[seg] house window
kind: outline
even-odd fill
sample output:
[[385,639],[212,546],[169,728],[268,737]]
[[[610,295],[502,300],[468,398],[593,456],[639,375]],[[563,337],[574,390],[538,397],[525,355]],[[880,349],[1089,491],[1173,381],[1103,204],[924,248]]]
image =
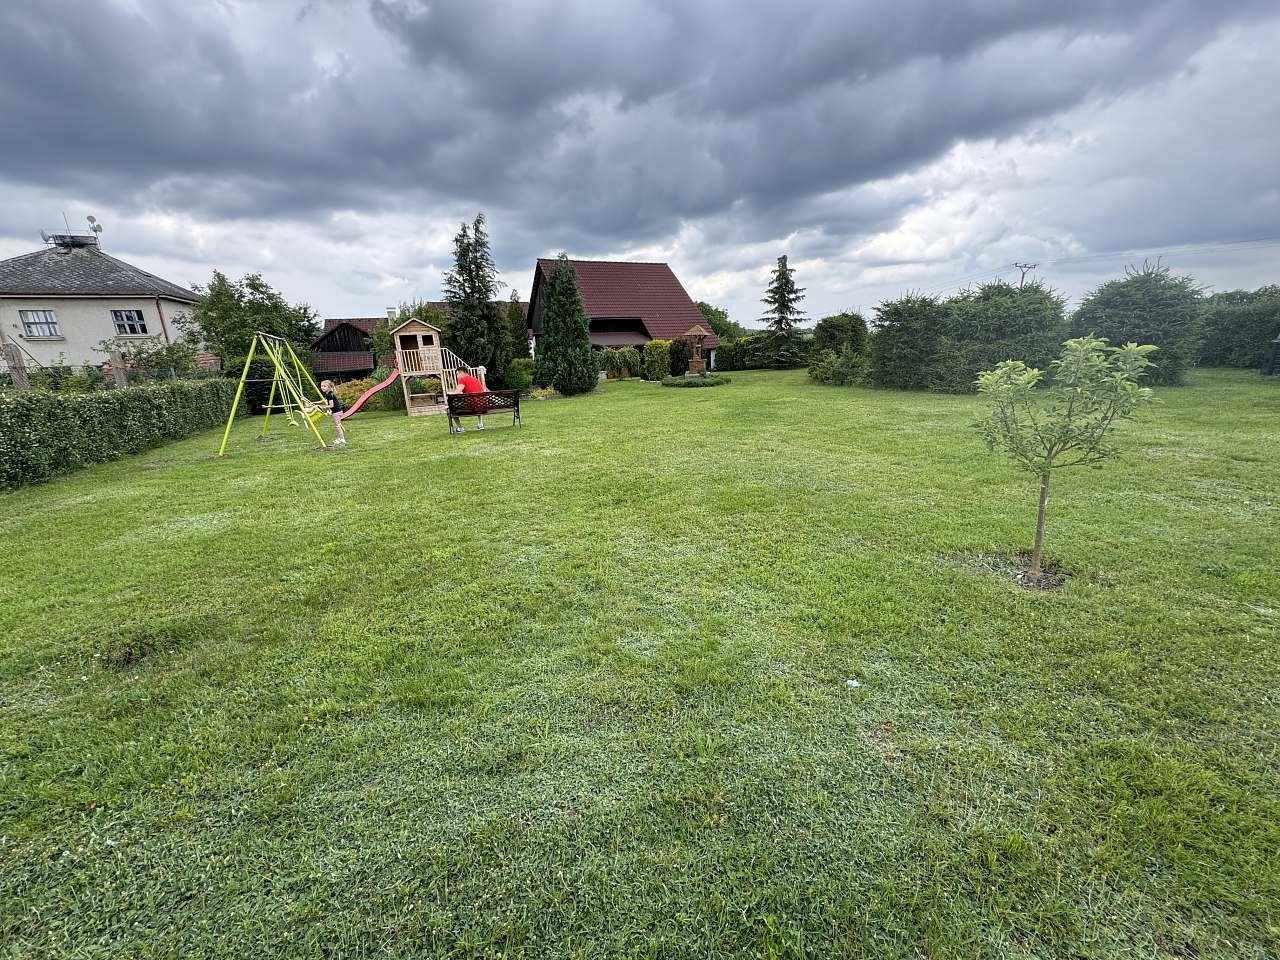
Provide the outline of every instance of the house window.
[[117,335],[123,336],[148,335],[146,322],[140,310],[132,309],[128,310],[111,310]]
[[54,310],[20,310],[19,314],[25,337],[59,337],[60,333]]

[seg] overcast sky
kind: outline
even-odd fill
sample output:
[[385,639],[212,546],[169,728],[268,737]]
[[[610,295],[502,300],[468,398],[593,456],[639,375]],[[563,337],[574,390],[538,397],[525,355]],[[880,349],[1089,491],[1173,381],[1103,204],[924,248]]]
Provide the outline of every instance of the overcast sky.
[[1013,260],[1040,262],[1038,274],[1072,298],[1149,253],[1219,289],[1280,282],[1280,243],[1240,242],[1280,237],[1280,2],[1234,0],[896,0],[892,2],[515,0],[268,1],[45,0],[0,5],[0,257],[39,248],[39,230],[99,217],[107,251],[180,283],[206,282],[215,267],[236,275],[259,270],[291,300],[310,303],[322,316],[374,315],[406,299],[437,299],[459,219],[485,211],[502,277],[527,299],[535,257],[565,250],[575,257],[668,260],[693,296],[726,306],[735,320],[752,323],[774,258],[789,253],[813,317],[916,290],[952,292],[968,281],[1010,274]]

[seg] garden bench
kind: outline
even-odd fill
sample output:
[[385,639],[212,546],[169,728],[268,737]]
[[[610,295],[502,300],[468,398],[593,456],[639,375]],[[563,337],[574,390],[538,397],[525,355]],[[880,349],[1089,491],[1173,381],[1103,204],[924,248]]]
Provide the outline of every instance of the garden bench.
[[455,433],[454,417],[474,416],[478,417],[491,414],[511,412],[513,416],[513,426],[521,426],[520,403],[520,390],[506,390],[467,394],[447,394],[448,428],[450,433]]

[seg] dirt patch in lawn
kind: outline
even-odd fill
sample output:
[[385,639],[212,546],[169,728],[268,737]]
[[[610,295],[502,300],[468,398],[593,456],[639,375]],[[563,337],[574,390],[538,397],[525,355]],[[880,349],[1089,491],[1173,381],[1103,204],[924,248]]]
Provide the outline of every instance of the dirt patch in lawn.
[[1038,577],[1029,574],[1030,552],[1020,551],[1012,555],[967,554],[951,558],[953,562],[971,571],[1008,580],[1027,590],[1048,591],[1061,589],[1073,575],[1072,571],[1049,559],[1042,560],[1042,570]]

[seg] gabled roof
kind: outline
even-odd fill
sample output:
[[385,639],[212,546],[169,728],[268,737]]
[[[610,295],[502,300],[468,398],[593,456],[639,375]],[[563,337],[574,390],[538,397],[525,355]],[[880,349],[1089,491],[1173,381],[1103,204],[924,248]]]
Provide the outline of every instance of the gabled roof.
[[54,246],[0,262],[0,296],[97,296],[162,297],[188,303],[195,303],[200,298],[195,293],[109,255],[93,244],[81,246]]
[[329,318],[324,321],[321,336],[344,324],[352,326],[366,334],[370,333],[378,325],[388,323],[386,315],[379,317],[357,318]]
[[442,332],[439,328],[423,320],[416,318],[410,318],[396,325],[391,331],[394,334],[403,328],[412,324],[416,324],[439,333]]
[[[591,318],[638,318],[652,339],[680,339],[693,326],[706,321],[667,263],[616,261],[571,260],[586,314]],[[552,258],[539,258],[530,303],[535,305],[544,280],[548,277],[558,261]],[[705,347],[714,348],[719,344],[713,333],[705,342]]]

